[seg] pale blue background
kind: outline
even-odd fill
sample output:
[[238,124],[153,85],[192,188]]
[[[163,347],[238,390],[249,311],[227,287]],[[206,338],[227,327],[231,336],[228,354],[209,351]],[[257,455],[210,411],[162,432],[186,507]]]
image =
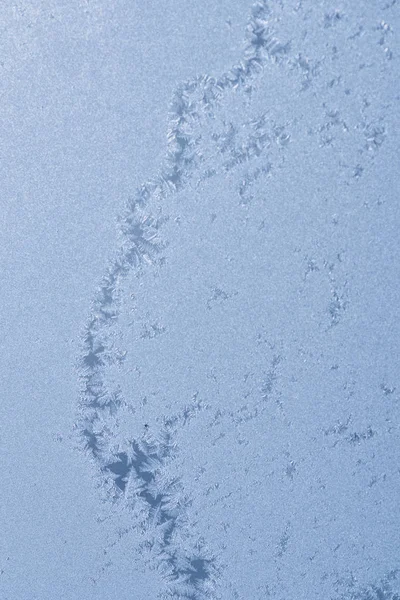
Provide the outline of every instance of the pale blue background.
[[[117,245],[116,221],[133,189],[157,174],[166,151],[167,117],[172,94],[180,83],[203,73],[218,77],[238,61],[252,3],[248,0],[132,2],[23,0],[17,3],[4,2],[0,9],[0,275],[1,337],[0,450],[2,473],[0,512],[0,597],[9,600],[156,598],[163,585],[162,577],[133,559],[134,535],[116,548],[109,566],[103,550],[113,544],[119,517],[104,507],[91,462],[80,452],[74,429],[79,388],[76,368],[81,337],[97,286]],[[305,430],[317,420],[311,403],[304,411],[293,399],[319,395],[321,375],[340,354],[346,375],[339,383],[325,384],[324,392],[346,402],[355,392],[359,405],[348,413],[363,415],[347,435],[377,425],[379,445],[371,454],[361,448],[360,457],[371,462],[369,481],[353,483],[365,509],[362,524],[343,500],[343,488],[332,495],[332,512],[337,505],[344,525],[357,540],[355,581],[345,567],[346,555],[330,597],[379,598],[373,585],[384,594],[382,581],[399,568],[399,484],[398,457],[399,394],[398,257],[399,248],[398,103],[399,9],[396,3],[374,2],[363,12],[362,3],[339,2],[340,7],[325,1],[324,8],[343,12],[346,36],[362,31],[358,57],[340,55],[343,78],[351,82],[353,64],[366,65],[354,80],[350,102],[334,90],[330,108],[357,117],[363,102],[361,86],[371,90],[375,122],[384,119],[386,140],[376,155],[361,154],[355,125],[349,139],[341,132],[334,160],[324,149],[307,151],[308,137],[289,147],[286,160],[276,151],[277,179],[273,179],[271,197],[293,194],[297,209],[277,202],[267,214],[272,238],[296,240],[301,259],[268,248],[272,295],[279,305],[265,340],[270,365],[279,353],[286,365],[278,398],[293,398],[289,414],[298,416]],[[219,551],[221,522],[232,528],[223,539],[228,549],[220,558],[230,564],[215,598],[319,598],[320,581],[297,574],[295,553],[271,574],[262,564],[263,540],[267,538],[263,512],[250,507],[251,519],[234,528],[250,505],[251,493],[245,487],[220,513],[209,506],[191,477],[201,465],[206,421],[177,441],[185,449],[177,464],[188,491],[192,492],[199,531]],[[349,322],[339,323],[340,334],[329,343],[318,328],[307,330],[308,314],[299,309],[290,325],[281,326],[297,301],[289,295],[312,279],[314,269],[328,274],[307,287],[315,315],[325,302],[329,329],[329,305],[334,277],[324,261],[335,262],[342,291],[349,286]],[[209,460],[215,466],[210,486],[243,477],[247,467],[254,472],[264,459],[264,436],[271,424],[257,421],[257,426],[239,434],[254,444],[251,464],[241,457],[239,445],[222,445]],[[272,3],[282,35],[321,51],[326,31],[298,2]],[[265,95],[276,119],[287,120],[295,137],[297,119],[318,105],[321,88],[303,100],[294,83],[292,95],[269,90],[268,77],[275,77],[273,70],[264,76]],[[283,492],[269,486],[266,468],[257,506],[280,511],[287,493],[288,514],[280,514],[282,550],[293,519],[307,511],[308,499],[290,488]],[[229,216],[230,191],[242,181],[236,171],[227,182],[212,179],[181,218],[194,219],[200,205]],[[210,301],[218,303],[212,286],[228,280],[210,252],[202,261],[204,273],[210,268]],[[230,361],[222,342],[217,351],[237,375],[242,360],[251,369],[252,352],[247,349]],[[282,471],[300,464],[287,441],[276,449]],[[142,301],[162,313],[168,299],[149,285]],[[290,361],[304,349],[304,360],[319,366],[303,380]],[[241,289],[258,289],[257,272],[244,262]],[[346,183],[359,162],[365,171],[361,186],[347,193]],[[378,498],[363,500],[370,481],[387,473]],[[336,168],[342,154],[355,159],[338,184]],[[187,239],[171,226],[168,232],[174,247],[191,248]],[[391,404],[370,414],[362,405],[366,390],[371,390],[368,407],[385,399]],[[256,559],[241,537],[252,522]],[[229,232],[218,241],[216,253],[233,252]],[[314,197],[316,180],[330,207],[325,214]],[[257,255],[258,241],[251,232],[242,244]],[[224,407],[231,384],[228,366],[220,402]],[[362,528],[368,542],[375,537],[374,550],[362,550]],[[237,472],[223,462],[231,453],[237,457]],[[400,589],[394,575],[385,599]],[[340,222],[338,238],[331,232],[329,219]],[[236,435],[235,426],[226,423],[221,435]],[[390,24],[390,31],[381,44],[382,21]],[[343,186],[330,206],[329,189]],[[301,28],[289,20],[302,9]],[[346,265],[342,268],[336,254],[344,249]],[[181,199],[171,206],[171,215],[177,216]],[[225,110],[235,118],[235,105],[227,103]],[[187,258],[196,266],[198,248]],[[245,304],[233,314],[250,314]],[[324,478],[324,469],[319,466],[314,479]],[[179,301],[179,280],[172,292]],[[178,260],[174,274],[186,268]],[[129,521],[121,508],[120,523]],[[210,225],[204,220],[200,225],[205,233]],[[302,539],[293,540],[302,553]],[[333,467],[340,471],[340,457]]]

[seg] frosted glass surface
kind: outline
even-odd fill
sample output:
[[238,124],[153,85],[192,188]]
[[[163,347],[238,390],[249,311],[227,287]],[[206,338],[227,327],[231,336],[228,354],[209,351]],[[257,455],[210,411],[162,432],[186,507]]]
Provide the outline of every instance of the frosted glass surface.
[[2,268],[0,445],[4,475],[0,506],[0,598],[7,600],[185,600],[400,600],[399,339],[399,52],[400,13],[397,1],[238,0],[138,2],[25,0],[1,5],[1,186],[0,255]]

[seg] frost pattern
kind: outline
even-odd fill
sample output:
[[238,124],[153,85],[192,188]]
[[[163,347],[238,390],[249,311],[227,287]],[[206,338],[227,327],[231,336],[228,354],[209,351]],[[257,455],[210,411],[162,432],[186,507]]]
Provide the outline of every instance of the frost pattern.
[[[141,283],[161,276],[168,261],[168,252],[181,222],[180,202],[188,202],[213,179],[235,176],[236,193],[231,204],[241,209],[244,229],[251,218],[257,221],[258,232],[268,231],[270,217],[265,209],[270,183],[277,181],[284,166],[294,160],[291,148],[308,136],[312,148],[320,149],[350,186],[363,178],[388,138],[387,124],[366,92],[348,100],[350,92],[335,65],[339,52],[334,42],[345,44],[350,55],[356,43],[341,31],[344,15],[339,10],[320,13],[322,38],[313,41],[318,48],[325,48],[329,39],[329,51],[308,55],[307,39],[298,32],[308,17],[302,2],[284,8],[281,2],[261,2],[253,7],[246,34],[246,45],[238,63],[217,79],[204,74],[180,86],[173,96],[168,123],[166,159],[153,179],[143,184],[133,195],[120,218],[119,247],[97,291],[81,341],[81,355],[78,362],[81,391],[77,429],[81,445],[91,460],[105,499],[128,513],[148,568],[156,570],[165,584],[159,598],[220,599],[220,581],[224,567],[220,552],[197,533],[191,509],[194,498],[188,497],[182,477],[171,475],[179,461],[180,432],[191,425],[192,417],[211,409],[195,392],[189,405],[183,395],[178,413],[165,410],[153,428],[146,423],[140,435],[128,430],[140,405],[145,406],[150,399],[132,389],[128,395],[120,382],[128,359],[122,330],[135,325],[136,312],[129,323],[122,320],[127,308],[127,290],[135,289],[130,298],[139,302]],[[244,432],[247,423],[268,417],[272,421],[282,419],[283,427],[291,428],[280,380],[286,368],[282,349],[261,330],[253,341],[264,357],[261,373],[243,373],[243,396],[238,403],[216,409],[209,424],[215,435],[212,444],[219,444],[228,423],[238,430],[238,443],[244,447],[251,443]],[[346,251],[338,248],[336,253],[314,256],[312,247],[299,262],[304,275],[299,278],[299,293],[306,296],[317,279],[325,292],[321,301],[317,327],[321,335],[332,335],[341,326],[352,305],[352,281],[348,274]],[[324,428],[323,437],[352,447],[367,443],[377,434],[371,424],[354,428],[349,420]],[[303,105],[273,106],[261,97],[267,94],[273,76],[277,85],[285,85],[311,105],[311,111],[304,111]],[[168,326],[148,309],[134,337],[144,343],[168,336]],[[203,304],[211,314],[240,299],[239,291],[225,288],[215,282]],[[301,464],[286,450],[281,470],[290,485],[296,480]],[[273,561],[282,561],[290,545],[292,527],[289,521],[280,536]],[[381,25],[379,45],[385,45],[390,29]],[[336,107],[332,90],[339,87],[344,98]],[[332,228],[339,224],[338,216],[332,215]],[[208,378],[218,384],[217,375],[212,371]],[[140,366],[135,365],[135,376],[140,379]],[[268,584],[259,597],[268,597]],[[232,597],[243,598],[233,587]],[[350,137],[357,150],[348,149]],[[298,354],[305,352],[296,340]],[[376,598],[386,593],[377,588]],[[213,213],[211,223],[218,217]]]
[[[265,2],[254,7],[247,31],[247,43],[242,60],[218,80],[203,75],[181,86],[176,92],[171,106],[168,131],[168,149],[164,165],[155,180],[147,182],[137,191],[120,220],[121,246],[99,289],[85,333],[79,368],[82,387],[80,406],[81,417],[77,425],[85,449],[93,459],[102,478],[111,483],[109,494],[114,500],[124,493],[129,508],[143,515],[145,526],[154,532],[153,540],[147,543],[166,581],[168,590],[163,597],[176,598],[210,599],[214,597],[218,570],[215,558],[198,539],[190,550],[184,551],[178,542],[180,530],[184,525],[184,501],[179,494],[179,481],[166,481],[163,477],[163,465],[173,452],[173,431],[167,426],[161,433],[162,439],[153,440],[149,437],[140,440],[132,439],[114,449],[113,428],[107,424],[107,419],[116,419],[119,409],[128,405],[119,388],[109,390],[103,378],[104,367],[122,360],[115,346],[113,327],[119,316],[119,290],[121,282],[132,268],[140,270],[148,266],[160,264],[160,254],[166,243],[162,240],[160,230],[166,218],[149,211],[152,204],[165,204],[170,195],[183,187],[195,168],[206,160],[201,151],[197,128],[203,114],[207,115],[221,96],[229,91],[246,85],[259,74],[266,59],[277,61],[287,50],[273,35],[268,25],[268,10]],[[222,167],[226,170],[261,154],[268,140],[261,118],[248,124],[249,132],[242,141],[233,146],[230,141],[237,133],[232,125],[220,134],[212,134],[221,154],[228,150],[229,154]]]

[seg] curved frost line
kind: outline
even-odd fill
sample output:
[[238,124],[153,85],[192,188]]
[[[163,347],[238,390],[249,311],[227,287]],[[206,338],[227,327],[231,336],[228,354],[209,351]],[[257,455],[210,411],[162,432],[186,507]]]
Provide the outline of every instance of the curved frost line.
[[185,499],[178,479],[170,481],[163,474],[163,469],[174,452],[174,428],[180,418],[164,419],[164,427],[156,440],[145,434],[141,440],[129,439],[123,447],[113,448],[113,430],[107,423],[107,419],[113,420],[122,406],[128,406],[119,388],[109,389],[105,380],[105,368],[123,359],[113,345],[113,330],[120,314],[120,289],[123,281],[132,269],[143,269],[147,265],[156,265],[165,246],[160,236],[160,230],[165,219],[148,210],[152,204],[162,206],[170,196],[182,188],[202,159],[194,128],[202,115],[208,116],[212,108],[227,91],[241,88],[261,71],[266,60],[278,61],[288,50],[274,36],[269,26],[267,2],[263,1],[253,7],[246,33],[247,42],[241,61],[218,79],[207,76],[200,76],[180,86],[174,94],[168,121],[168,140],[166,157],[158,175],[139,188],[120,219],[121,244],[97,291],[82,339],[82,349],[78,366],[81,389],[77,427],[82,447],[89,454],[102,481],[108,488],[112,499],[123,498],[128,509],[133,511],[144,530],[152,536],[146,545],[167,584],[167,591],[163,598],[189,598],[198,600],[214,598],[218,572],[216,558],[206,549],[204,541],[190,543],[185,531]]

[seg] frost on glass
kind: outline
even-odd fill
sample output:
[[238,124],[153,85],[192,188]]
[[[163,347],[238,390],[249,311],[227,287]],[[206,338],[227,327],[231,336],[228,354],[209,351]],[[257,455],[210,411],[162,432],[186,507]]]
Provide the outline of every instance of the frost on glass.
[[159,597],[179,599],[398,598],[398,505],[399,481],[396,457],[399,409],[395,364],[396,338],[382,333],[392,320],[393,304],[377,305],[372,299],[383,281],[391,282],[395,272],[391,251],[399,248],[396,240],[376,225],[396,216],[396,208],[381,179],[391,157],[398,96],[392,80],[396,62],[391,21],[398,19],[396,3],[342,3],[333,9],[330,2],[275,2],[256,3],[251,12],[243,51],[236,64],[218,77],[203,75],[182,84],[173,95],[168,121],[165,161],[131,197],[119,219],[119,244],[97,291],[82,337],[78,370],[82,389],[76,428],[109,515],[115,519],[116,541],[103,551],[111,557],[123,536],[150,576],[159,578]]

